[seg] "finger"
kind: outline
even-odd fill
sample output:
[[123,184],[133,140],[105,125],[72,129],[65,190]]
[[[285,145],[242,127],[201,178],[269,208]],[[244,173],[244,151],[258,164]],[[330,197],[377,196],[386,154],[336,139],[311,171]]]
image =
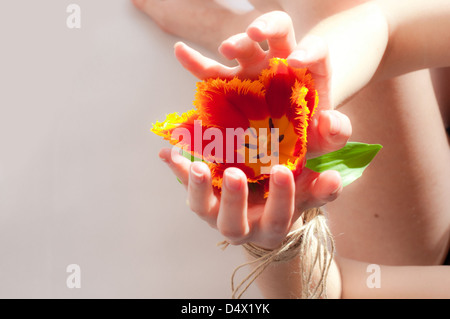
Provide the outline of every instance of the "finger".
[[261,237],[264,238],[264,247],[270,249],[276,248],[286,236],[290,229],[295,203],[295,184],[292,172],[288,168],[278,165],[273,167],[270,177],[270,190],[268,199],[264,209],[264,213],[261,218],[259,226],[261,231]]
[[206,57],[197,51],[191,48],[185,44],[181,42],[177,42],[174,47],[175,56],[182,65],[185,68],[195,76],[201,80],[212,78],[220,77],[225,78],[232,78],[236,73],[236,68],[231,68],[219,63],[212,59]]
[[343,188],[341,178],[337,171],[326,171],[322,173],[318,173],[306,168],[297,178],[295,182],[296,186],[296,204],[295,202],[296,209],[296,213],[300,213],[307,209],[323,206],[323,205],[336,199],[340,194]]
[[340,149],[345,146],[352,134],[352,126],[349,118],[344,114],[338,111],[332,110],[321,112],[319,120],[319,130],[320,134],[323,139],[324,148],[330,152]]
[[311,186],[311,203],[315,205],[314,207],[321,206],[327,203],[335,200],[341,193],[343,188],[341,178],[338,172],[333,170],[329,170],[319,174]]
[[285,12],[279,11],[275,11],[264,14],[251,23],[247,30],[247,34],[253,41],[260,42],[267,40],[269,47],[269,55],[272,57],[286,58],[296,46],[295,34],[291,18]]
[[322,38],[312,35],[308,35],[303,39],[289,56],[287,59],[289,65],[296,68],[307,68],[313,75],[315,82],[316,89],[319,93],[319,101],[318,110],[324,110],[333,109],[334,105],[332,97],[332,89],[331,85],[332,75],[331,65],[327,43]]
[[326,153],[338,150],[345,146],[352,134],[352,126],[349,118],[344,114],[335,110],[329,110],[325,111],[322,111],[316,114],[312,121],[308,131],[308,157],[310,158],[319,156]]
[[189,170],[191,163],[188,159],[179,154],[176,148],[168,149],[170,148],[164,148],[160,150],[159,155],[160,159],[165,162],[183,185],[187,188],[189,180]]
[[328,46],[326,42],[320,37],[312,35],[306,35],[299,43],[293,51],[287,58],[288,63],[293,67],[302,68],[307,67],[310,71],[316,75],[327,76],[331,73],[330,59],[328,52]]
[[219,202],[214,193],[212,185],[211,173],[209,168],[205,163],[199,162],[193,162],[190,167],[190,174],[188,188],[188,198],[190,209],[203,219],[208,222],[211,226],[216,227],[217,215],[218,214]]
[[217,228],[227,239],[232,244],[242,244],[249,233],[249,227],[247,217],[247,199],[248,195],[247,180],[246,176],[241,170],[234,168],[229,168],[224,171],[219,213],[217,220]]
[[219,48],[219,52],[226,58],[231,60],[236,59],[239,64],[243,69],[249,66],[258,64],[266,59],[266,54],[263,50],[258,43],[250,39],[246,33],[242,33],[233,36],[224,41]]

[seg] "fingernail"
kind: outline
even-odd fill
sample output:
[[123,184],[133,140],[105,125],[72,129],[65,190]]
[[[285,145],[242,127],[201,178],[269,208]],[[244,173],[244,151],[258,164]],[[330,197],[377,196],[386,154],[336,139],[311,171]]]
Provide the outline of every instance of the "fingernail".
[[287,175],[282,173],[282,169],[278,166],[274,166],[271,171],[271,176],[273,179],[273,181],[276,185],[281,186],[285,186],[288,182],[289,179]]
[[339,187],[332,192],[330,193],[330,197],[334,197],[335,196],[339,193],[341,192],[342,188],[340,185]]
[[330,129],[330,133],[331,135],[335,135],[339,133],[341,129],[341,123],[337,116],[333,115],[331,117]]
[[191,165],[191,171],[190,169],[191,175],[191,180],[199,184],[203,182],[204,180],[204,174],[198,166],[198,165],[194,163],[194,164]]
[[241,182],[240,177],[238,173],[231,169],[227,170],[226,170],[224,174],[224,181],[225,185],[229,190],[236,191],[240,190],[242,182],[241,184]]

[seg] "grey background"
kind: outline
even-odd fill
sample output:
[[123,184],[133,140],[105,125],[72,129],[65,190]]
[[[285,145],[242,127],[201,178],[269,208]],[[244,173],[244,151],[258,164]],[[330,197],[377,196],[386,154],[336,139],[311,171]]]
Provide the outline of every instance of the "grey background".
[[[230,276],[233,269],[246,260],[237,246],[222,251],[215,245],[223,238],[190,211],[185,204],[186,192],[157,156],[159,148],[168,144],[149,131],[152,122],[164,119],[166,113],[191,109],[196,79],[179,65],[173,55],[173,44],[179,39],[165,34],[149,19],[134,8],[129,0],[21,0],[0,0],[0,298],[228,298],[230,294]],[[66,8],[71,2],[81,6],[81,29],[68,29]],[[81,268],[81,289],[69,289],[66,285],[68,264],[78,264]],[[259,298],[259,291],[254,286],[244,297]]]

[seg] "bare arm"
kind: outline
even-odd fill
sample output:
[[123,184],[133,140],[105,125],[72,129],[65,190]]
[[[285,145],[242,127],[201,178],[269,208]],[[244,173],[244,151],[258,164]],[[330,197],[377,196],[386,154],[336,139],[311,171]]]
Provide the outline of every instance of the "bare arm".
[[388,299],[401,298],[450,298],[450,267],[446,266],[382,266],[371,268],[367,268],[370,264],[342,258],[338,259],[342,280],[342,298],[384,298]]
[[[332,74],[332,99],[334,107],[341,104],[366,85],[373,81],[377,81],[420,69],[450,65],[450,2],[445,0],[424,1],[420,0],[406,0],[390,1],[380,0],[366,3],[325,19],[309,32],[309,35],[315,35],[325,40],[329,49]],[[355,298],[449,298],[450,267],[438,266],[412,266],[406,267],[380,266],[381,288],[368,288],[367,280],[371,273],[367,272],[368,264],[350,260],[343,259],[338,262],[341,274],[334,268],[329,280],[330,297]],[[258,282],[261,289],[266,297],[277,298],[284,298],[300,296],[299,274],[301,270],[292,260],[291,264],[275,265],[268,269]],[[304,43],[300,42],[297,51],[311,49]],[[342,296],[338,290],[342,283]],[[296,51],[290,56],[295,58]],[[296,16],[290,13],[295,21]]]
[[[396,65],[402,57],[392,49],[396,38],[391,36],[393,30],[397,30],[397,35],[407,32],[403,23],[399,23],[395,28],[391,27],[391,21],[395,16],[394,11],[387,13],[382,1],[374,1],[354,8],[329,18],[318,24],[310,33],[319,36],[326,40],[331,55],[333,96],[335,104],[339,104],[354,94],[371,81],[392,75],[388,73],[390,64]],[[277,298],[299,297],[302,288],[298,280],[300,272],[298,260],[294,260],[288,263],[273,265],[265,271],[257,282],[266,297]],[[363,266],[355,267],[359,264],[345,263],[340,264],[343,283],[343,297],[357,296],[364,297],[364,291],[368,274]],[[216,72],[218,68],[216,63],[212,69],[210,63],[186,50],[184,46],[177,46],[178,58],[184,61],[187,69],[202,74],[209,70]],[[406,277],[401,281],[395,282],[396,278],[394,270],[401,272],[401,268],[382,267],[383,278],[393,273],[388,281],[392,281],[392,285],[400,285],[388,290],[376,290],[377,294],[386,291],[386,298],[392,291],[401,293],[402,282],[407,282],[410,291],[414,282],[408,282]],[[341,276],[335,263],[329,278],[329,297],[341,297]],[[184,181],[183,185],[194,185],[194,183],[188,183],[189,177],[189,164],[184,165],[184,170],[179,169],[177,165],[171,162],[168,156],[164,156],[164,160],[170,165],[179,178]],[[422,67],[423,64],[414,63],[418,61],[419,53],[414,53],[410,62],[393,73],[404,72]],[[194,186],[190,186],[191,199],[189,203],[198,203],[194,193],[199,194],[198,199],[203,198],[204,187],[194,190]],[[217,212],[213,214],[206,210],[191,208],[195,211],[207,212],[215,225],[217,218]],[[427,63],[441,63],[438,55],[430,55]],[[419,267],[413,269],[415,274],[422,270],[432,275],[431,268]],[[276,206],[272,211],[279,216],[283,214],[283,210]],[[256,242],[252,238],[247,236],[248,241],[264,246],[264,241]],[[225,214],[225,204],[219,215],[229,218],[231,214]],[[444,1],[436,0],[426,5],[434,6]],[[239,220],[246,219],[247,215],[236,214]],[[320,77],[321,63],[317,63],[317,72]],[[230,221],[229,226],[234,227],[241,224]],[[243,186],[246,180],[240,178]],[[240,201],[245,202],[244,194]],[[228,71],[221,66],[220,70]],[[295,188],[291,184],[290,191]],[[427,288],[433,291],[433,286]],[[233,233],[228,229],[226,233]],[[398,1],[406,4],[404,0]],[[278,200],[277,206],[282,202]]]
[[[302,270],[300,266],[301,263],[300,256],[287,262],[274,263],[264,270],[264,271],[257,280],[258,287],[265,298],[272,299],[299,299],[302,295],[302,289],[301,280]],[[340,272],[337,264],[334,260],[330,267],[327,279],[327,298],[332,299],[337,299],[342,298],[342,282]],[[319,280],[320,276],[317,272],[313,274],[315,283]],[[253,258],[249,256],[250,261]]]
[[430,1],[416,0],[401,0],[397,1],[377,0],[376,2],[385,14],[389,27],[389,43],[376,77],[381,79],[398,75],[424,68],[433,68],[446,66],[450,66],[450,2],[445,0],[434,0]]
[[[336,258],[330,271],[328,279],[328,298],[357,299],[373,299],[380,298],[384,299],[407,298],[421,299],[426,298],[450,298],[450,267],[446,266],[396,266],[376,265],[343,258]],[[298,266],[301,262],[297,259],[287,263],[274,264],[265,270],[258,280],[258,286],[266,298],[299,298],[301,294],[300,276],[301,270]]]
[[325,19],[313,28],[309,33],[320,37],[328,44],[330,55],[331,67],[333,71],[332,82],[332,96],[335,106],[340,105],[370,82],[381,80],[424,68],[430,68],[450,66],[450,2],[446,0],[434,0],[430,1],[418,0],[375,0],[363,4]]

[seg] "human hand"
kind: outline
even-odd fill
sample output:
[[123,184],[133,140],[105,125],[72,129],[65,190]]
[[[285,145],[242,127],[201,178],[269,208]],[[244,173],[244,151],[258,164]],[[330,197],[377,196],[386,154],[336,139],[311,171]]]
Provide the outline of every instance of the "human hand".
[[274,166],[271,171],[270,184],[270,191],[266,201],[259,194],[251,192],[247,185],[247,177],[242,171],[236,168],[229,168],[225,170],[220,194],[212,185],[211,173],[209,167],[204,162],[192,162],[181,155],[174,149],[165,148],[160,151],[159,156],[179,179],[188,192],[187,202],[191,210],[222,234],[230,244],[236,245],[250,242],[263,248],[270,249],[276,248],[282,241],[293,227],[299,227],[302,223],[300,216],[303,211],[309,208],[321,206],[337,198],[342,188],[339,174],[333,170],[318,174],[306,168],[295,180],[291,171],[286,167],[279,165]]
[[[203,55],[182,42],[175,43],[175,55],[181,64],[195,76],[201,80],[218,77],[230,79],[234,77],[256,79],[261,71],[268,67],[270,59],[274,57],[286,58],[290,66],[298,68],[307,68],[312,73],[319,96],[319,105],[308,131],[308,157],[315,157],[342,148],[346,143],[351,135],[351,124],[347,116],[333,109],[331,89],[331,69],[327,45],[321,38],[313,36],[307,36],[297,44],[295,37],[295,33],[291,19],[286,13],[279,11],[273,11],[257,18],[249,25],[246,32],[235,35],[222,42],[218,51],[227,59],[237,61],[237,66],[229,67]],[[263,50],[259,43],[267,40],[268,50]]]
[[[192,163],[180,155],[165,148],[159,154],[161,159],[166,162],[188,191],[188,200],[190,208],[213,227],[218,229],[231,244],[239,244],[250,242],[261,247],[271,249],[279,245],[297,221],[301,223],[300,215],[305,209],[321,206],[335,199],[340,193],[342,186],[339,174],[333,170],[319,174],[306,168],[295,180],[291,171],[283,166],[276,166],[272,168],[270,180],[270,190],[267,201],[257,197],[248,189],[246,175],[236,167],[225,170],[222,190],[220,196],[211,185],[211,172],[206,164],[199,162]],[[230,68],[206,57],[182,43],[175,44],[175,54],[184,67],[201,79],[216,77],[231,78],[235,76],[245,78],[254,78],[267,66],[271,57],[287,58],[289,62],[297,67],[308,67],[316,80],[316,86],[324,97],[319,97],[319,108],[308,130],[308,156],[314,156],[336,150],[344,146],[351,134],[351,125],[349,119],[338,111],[331,110],[330,100],[325,97],[329,90],[329,68],[327,48],[316,38],[305,39],[297,46],[291,20],[287,15],[281,12],[272,12],[257,19],[249,26],[246,33],[233,36],[221,44],[220,51],[226,58],[238,60],[238,66]],[[263,51],[257,42],[268,40],[269,51]]]

